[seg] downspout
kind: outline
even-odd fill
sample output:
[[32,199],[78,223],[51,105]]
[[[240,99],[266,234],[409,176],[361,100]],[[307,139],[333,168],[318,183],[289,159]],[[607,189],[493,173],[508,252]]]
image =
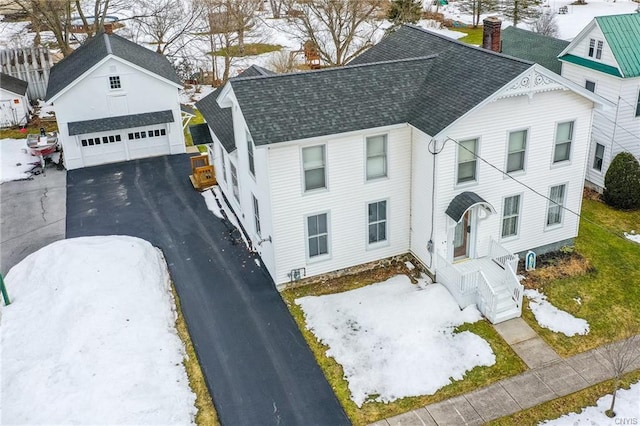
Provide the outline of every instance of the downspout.
[[[430,254],[430,258],[428,267],[432,270],[435,249],[433,240],[434,236],[435,216],[435,194],[436,166],[437,164],[436,159],[436,155],[439,153],[437,149],[437,139],[431,139],[428,146],[428,151],[433,155],[432,180],[431,203],[431,226],[429,239],[427,243],[427,250]],[[431,149],[431,145],[433,142],[433,152]]]

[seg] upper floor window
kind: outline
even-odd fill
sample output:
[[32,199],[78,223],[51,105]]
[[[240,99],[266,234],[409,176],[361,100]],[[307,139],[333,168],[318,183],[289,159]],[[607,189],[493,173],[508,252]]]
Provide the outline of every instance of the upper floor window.
[[248,155],[249,169],[251,173],[251,174],[255,176],[254,152],[253,146],[253,142],[249,134],[247,132],[247,141]]
[[592,81],[588,80],[586,80],[585,84],[585,88],[590,91],[595,93],[596,83]]
[[230,162],[230,167],[232,183],[232,188],[234,196],[237,201],[239,201],[239,188],[237,174],[237,170],[234,164]]
[[549,226],[558,225],[562,223],[563,211],[563,207],[565,198],[565,194],[566,184],[561,184],[563,185],[554,186],[550,188],[548,209],[547,214],[547,220],[546,225]]
[[327,187],[326,186],[325,159],[325,147],[324,145],[302,148],[304,176],[304,187],[306,191],[323,188]]
[[328,226],[328,216],[326,212],[318,215],[307,216],[307,232],[308,254],[309,258],[325,255],[329,253],[329,243],[328,239],[329,235]]
[[110,89],[119,89],[121,88],[121,84],[120,77],[118,76],[109,76],[109,79]]
[[504,198],[502,226],[502,238],[512,237],[518,235],[518,229],[520,209],[520,195],[513,196]]
[[602,171],[603,162],[604,154],[605,147],[602,145],[598,143],[596,143],[596,147],[594,156],[593,167],[595,170]]
[[636,110],[635,114],[637,118],[638,117],[640,116],[640,92],[639,90],[637,102]]
[[466,182],[475,181],[477,172],[476,170],[477,166],[477,151],[478,139],[472,139],[470,140],[460,141],[458,147],[457,184]]
[[554,153],[554,157],[553,162],[555,163],[569,160],[571,151],[571,145],[573,137],[573,132],[574,122],[572,120],[571,122],[559,123],[557,126]]
[[367,162],[366,166],[367,180],[369,180],[387,176],[387,135],[379,135],[381,136],[368,137],[366,140]]
[[603,41],[594,39],[590,39],[588,52],[588,56],[593,58],[594,57],[597,59],[601,59],[602,55]]
[[527,136],[527,130],[522,130],[520,131],[510,132],[509,137],[508,155],[507,164],[507,172],[512,172],[524,170]]
[[222,179],[225,183],[227,180],[226,161],[225,157],[224,152],[221,146],[219,148],[220,159],[222,166]]
[[368,204],[368,243],[371,244],[386,241],[387,239],[387,200],[383,201],[379,201]]
[[260,216],[259,213],[259,204],[257,199],[253,194],[252,196],[253,204],[254,220],[254,224],[256,233],[259,237],[261,234]]

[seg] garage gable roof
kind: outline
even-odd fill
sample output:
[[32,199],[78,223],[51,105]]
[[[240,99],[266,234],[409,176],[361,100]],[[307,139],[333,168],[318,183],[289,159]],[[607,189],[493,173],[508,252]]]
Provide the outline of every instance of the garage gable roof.
[[82,134],[86,134],[125,129],[174,122],[173,114],[171,110],[111,117],[106,118],[81,121],[68,123],[68,130],[70,136]]

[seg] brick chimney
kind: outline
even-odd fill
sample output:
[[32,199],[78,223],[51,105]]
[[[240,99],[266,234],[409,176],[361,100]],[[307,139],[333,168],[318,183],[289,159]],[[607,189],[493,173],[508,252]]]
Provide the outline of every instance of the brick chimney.
[[492,16],[484,19],[483,22],[483,42],[482,47],[486,49],[491,50],[495,52],[501,52],[501,28],[502,22],[498,17]]
[[113,30],[113,24],[111,23],[104,23],[104,32],[109,35],[112,34]]

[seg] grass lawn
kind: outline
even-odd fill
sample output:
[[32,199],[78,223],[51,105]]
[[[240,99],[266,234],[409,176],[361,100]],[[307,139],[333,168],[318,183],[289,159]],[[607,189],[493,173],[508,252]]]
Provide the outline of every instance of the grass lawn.
[[467,35],[459,39],[458,40],[468,44],[475,45],[482,45],[483,32],[483,28],[480,26],[476,28],[470,27],[457,27],[451,28],[451,30],[461,32],[467,34]]
[[[613,380],[609,380],[590,387],[567,396],[550,401],[520,412],[489,422],[488,425],[495,426],[528,425],[534,425],[546,420],[552,420],[571,412],[580,412],[583,408],[596,405],[597,400],[605,395],[612,393]],[[628,389],[630,385],[640,380],[640,371],[636,371],[627,374],[622,378],[619,389]],[[611,419],[611,424],[614,424],[615,419]]]
[[278,51],[282,49],[282,46],[278,45],[269,44],[263,43],[246,43],[244,48],[244,52],[240,53],[237,45],[235,46],[231,46],[228,50],[224,48],[213,52],[214,55],[219,56],[225,56],[238,57],[258,55],[275,51]]
[[171,289],[175,302],[177,314],[176,325],[176,329],[178,334],[185,346],[186,356],[183,362],[189,381],[191,387],[196,396],[196,400],[195,404],[198,411],[195,419],[197,426],[219,426],[219,421],[201,369],[182,313],[180,300],[172,283]]
[[640,211],[626,212],[613,209],[600,201],[585,199],[583,203],[579,235],[576,241],[575,249],[595,267],[595,272],[571,278],[553,280],[544,285],[543,291],[548,297],[549,302],[577,317],[586,319],[590,326],[590,332],[584,336],[568,337],[539,327],[527,305],[523,308],[523,318],[562,356],[570,356],[624,337],[625,329],[622,325],[627,324],[634,326],[640,325],[640,245],[624,238],[622,232],[640,229]]
[[54,120],[41,121],[38,119],[33,119],[26,127],[27,132],[20,132],[21,126],[17,126],[6,129],[2,129],[0,132],[0,138],[22,139],[27,137],[27,134],[31,133],[35,133],[39,134],[41,126],[42,128],[43,126],[46,132],[51,132],[58,131],[57,122]]
[[488,322],[482,321],[472,324],[465,324],[459,327],[459,331],[469,330],[487,340],[496,356],[496,364],[491,367],[477,367],[468,372],[464,380],[453,383],[439,390],[435,395],[405,398],[389,403],[368,402],[359,409],[351,399],[347,381],[343,377],[343,368],[333,359],[325,355],[328,347],[320,343],[312,333],[306,329],[303,310],[293,302],[299,297],[328,294],[350,290],[385,280],[392,276],[403,272],[400,266],[371,271],[361,274],[339,278],[322,283],[282,291],[282,296],[336,395],[354,425],[364,425],[380,419],[390,417],[419,407],[455,396],[489,384],[524,371],[526,367],[520,359],[502,339]]
[[191,125],[201,124],[205,122],[201,112],[197,109],[194,108],[195,114],[195,116],[190,120],[188,125],[187,126],[184,130],[185,145],[187,146],[191,146],[193,145],[193,141],[190,133],[188,129]]

